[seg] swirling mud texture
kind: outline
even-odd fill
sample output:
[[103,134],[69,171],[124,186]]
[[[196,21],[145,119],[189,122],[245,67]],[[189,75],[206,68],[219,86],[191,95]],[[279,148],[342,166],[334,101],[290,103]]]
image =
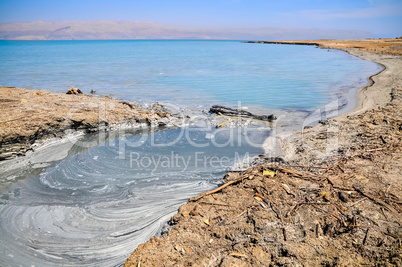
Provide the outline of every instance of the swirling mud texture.
[[[8,163],[1,165],[2,181],[15,181],[6,189],[2,189],[0,207],[0,266],[53,266],[57,265],[102,266],[120,266],[136,247],[161,231],[163,224],[176,212],[177,208],[189,198],[214,187],[219,183],[225,170],[234,164],[234,160],[261,153],[261,144],[268,133],[267,130],[248,132],[232,128],[206,131],[193,128],[182,130],[167,130],[152,134],[146,133],[116,138],[106,138],[104,143],[93,147],[88,140],[95,140],[100,137],[96,135],[80,139],[62,153],[69,157],[51,163],[46,167],[40,164],[30,165],[17,173],[6,171]],[[45,158],[44,153],[50,158],[66,146],[43,151],[37,158]]]

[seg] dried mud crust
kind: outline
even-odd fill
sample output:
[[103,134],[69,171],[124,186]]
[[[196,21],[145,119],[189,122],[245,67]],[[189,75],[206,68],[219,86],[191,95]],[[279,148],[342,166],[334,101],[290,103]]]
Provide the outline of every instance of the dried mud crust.
[[401,78],[398,72],[388,85],[381,82],[397,68],[391,68],[377,79],[377,94],[388,94],[380,101],[362,105],[361,112],[354,111],[352,116],[343,116],[323,121],[318,125],[298,133],[291,134],[283,138],[286,162],[270,158],[261,158],[258,164],[243,172],[234,172],[226,174],[223,186],[190,199],[169,222],[171,230],[163,237],[155,237],[138,247],[126,261],[125,266],[402,266],[401,248],[402,232],[402,179],[402,89]]
[[32,148],[32,144],[39,140],[43,140],[48,138],[63,137],[68,132],[80,131],[87,132],[94,132],[108,128],[119,123],[128,123],[134,125],[164,125],[169,123],[173,116],[169,113],[163,111],[157,103],[154,107],[158,110],[143,110],[137,109],[134,103],[123,101],[109,97],[98,97],[82,94],[76,95],[70,94],[56,93],[45,90],[32,90],[10,87],[0,87],[0,160],[7,159],[23,155]]

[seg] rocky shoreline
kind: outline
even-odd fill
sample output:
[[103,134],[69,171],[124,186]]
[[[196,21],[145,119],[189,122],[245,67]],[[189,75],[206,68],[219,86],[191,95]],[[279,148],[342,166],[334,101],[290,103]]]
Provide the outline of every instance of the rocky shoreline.
[[180,119],[164,109],[160,104],[156,103],[150,108],[138,108],[135,103],[104,96],[97,97],[92,95],[55,93],[47,90],[33,90],[11,87],[0,87],[0,108],[1,112],[0,121],[0,161],[22,156],[36,147],[38,143],[42,143],[50,139],[60,139],[70,134],[79,132],[84,133],[89,133],[114,129],[127,128],[174,126],[179,124]]
[[[300,41],[316,43],[321,47],[343,49],[357,56],[382,64],[385,68],[380,74],[373,76],[370,84],[359,91],[357,107],[351,113],[321,121],[317,126],[305,128],[302,132],[287,133],[276,137],[280,147],[284,161],[262,156],[256,165],[242,172],[230,172],[224,178],[224,184],[218,188],[195,197],[180,207],[178,212],[169,222],[173,229],[161,237],[154,237],[149,241],[139,246],[127,260],[125,266],[335,266],[398,266],[402,264],[401,250],[402,230],[401,220],[402,204],[402,150],[402,68],[401,49],[391,49],[388,55],[385,50],[366,52],[375,48],[358,48],[364,40],[349,40],[341,46],[331,45],[332,40]],[[380,45],[387,42],[379,40]],[[336,45],[342,41],[336,40]]]

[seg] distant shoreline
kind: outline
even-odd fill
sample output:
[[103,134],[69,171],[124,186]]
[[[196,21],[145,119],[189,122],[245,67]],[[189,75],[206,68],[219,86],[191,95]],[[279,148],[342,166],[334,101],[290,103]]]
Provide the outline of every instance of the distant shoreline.
[[323,36],[327,38],[363,38],[372,34],[363,31],[317,29],[296,29],[267,27],[261,28],[249,27],[245,28],[241,27],[233,28],[198,28],[180,27],[155,23],[146,21],[95,20],[93,21],[46,21],[40,20],[38,21],[4,24],[0,24],[0,39],[15,40],[85,40],[112,39],[116,40],[125,39],[208,39],[235,40],[260,40],[268,37],[273,39],[294,38],[319,38],[319,36]]
[[347,51],[351,51],[355,50],[368,52],[376,54],[402,56],[402,38],[383,38],[381,39],[360,39],[356,40],[350,39],[332,39],[310,40],[302,40],[280,41],[246,41],[245,43],[277,44],[296,45],[307,45],[316,46],[323,49],[335,49]]

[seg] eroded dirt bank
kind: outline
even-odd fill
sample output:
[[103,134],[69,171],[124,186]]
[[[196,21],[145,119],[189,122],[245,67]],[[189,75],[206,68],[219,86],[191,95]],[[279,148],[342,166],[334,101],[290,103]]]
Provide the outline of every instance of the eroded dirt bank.
[[229,173],[224,177],[224,185],[216,190],[207,192],[188,201],[169,222],[172,227],[168,234],[161,237],[154,237],[146,243],[139,246],[127,260],[124,266],[362,266],[402,266],[401,249],[402,229],[401,225],[402,169],[402,58],[369,54],[356,49],[352,49],[361,56],[382,64],[387,68],[373,79],[373,83],[359,92],[359,106],[350,114],[325,120],[315,127],[277,137],[285,162],[264,156],[251,168],[245,171]]
[[0,160],[8,159],[24,155],[27,151],[32,150],[34,142],[45,140],[49,138],[60,138],[69,133],[80,131],[87,133],[116,127],[124,123],[128,127],[155,126],[163,126],[171,123],[173,116],[164,110],[162,106],[156,103],[149,110],[136,108],[136,104],[108,97],[98,97],[82,94],[77,95],[51,92],[46,90],[33,90],[11,87],[0,87]]

